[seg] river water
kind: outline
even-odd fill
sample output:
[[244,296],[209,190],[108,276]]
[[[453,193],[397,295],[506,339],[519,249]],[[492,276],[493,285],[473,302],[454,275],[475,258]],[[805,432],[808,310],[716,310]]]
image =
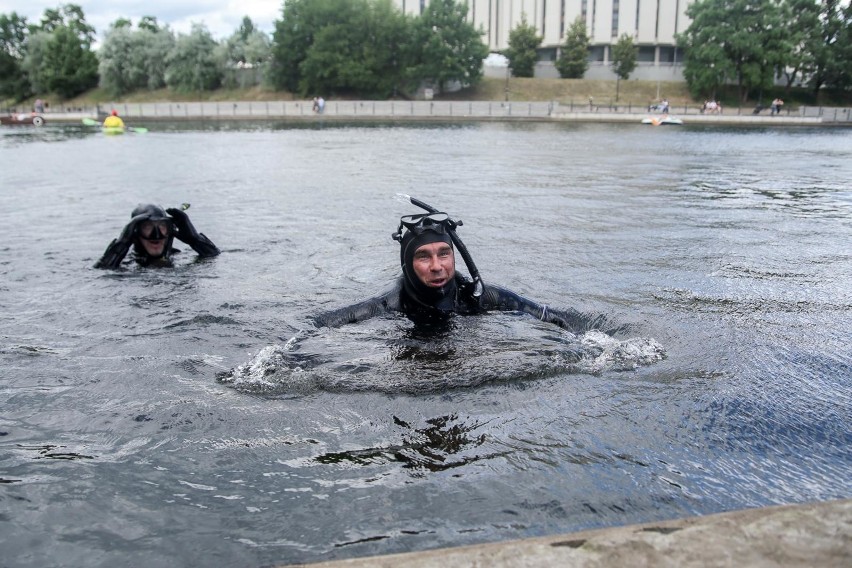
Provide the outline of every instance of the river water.
[[[554,124],[284,125],[240,124],[151,125],[150,133],[110,137],[77,126],[0,130],[0,292],[0,547],[3,566],[255,566],[316,561],[504,540],[769,505],[851,497],[852,389],[852,134],[842,129],[742,129]],[[408,193],[464,220],[459,232],[486,280],[557,308],[573,308],[588,316],[589,328],[571,333],[512,312],[456,318],[444,329],[420,329],[404,318],[388,316],[334,330],[313,329],[311,315],[377,294],[391,285],[399,271],[398,246],[390,237],[401,215],[419,212],[393,196]],[[189,204],[193,223],[223,250],[221,256],[200,262],[185,245],[173,268],[105,271],[90,268],[139,202]]]

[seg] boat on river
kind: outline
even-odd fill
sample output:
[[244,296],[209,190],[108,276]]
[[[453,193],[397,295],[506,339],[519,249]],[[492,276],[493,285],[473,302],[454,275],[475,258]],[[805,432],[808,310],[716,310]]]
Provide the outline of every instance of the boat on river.
[[683,125],[682,119],[673,116],[663,115],[665,116],[651,117],[642,119],[642,124],[650,124],[655,126],[664,125]]
[[115,135],[124,134],[126,131],[126,127],[122,126],[102,126],[102,130],[105,135]]
[[4,116],[0,116],[0,124],[12,126],[40,126],[45,125],[46,121],[43,115],[35,113],[19,113],[17,114],[11,114]]

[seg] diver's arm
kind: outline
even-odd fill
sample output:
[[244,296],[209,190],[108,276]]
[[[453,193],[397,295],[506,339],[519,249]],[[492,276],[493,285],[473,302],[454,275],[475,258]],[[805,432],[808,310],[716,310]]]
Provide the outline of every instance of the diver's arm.
[[582,315],[574,309],[564,310],[554,310],[545,305],[539,304],[503,287],[491,285],[485,285],[482,301],[482,308],[504,311],[516,311],[528,314],[542,321],[554,324],[564,329],[575,332],[584,329],[589,329]]
[[399,309],[399,291],[401,287],[397,286],[380,296],[374,297],[355,304],[320,314],[312,318],[314,323],[318,327],[339,327],[347,324],[360,322]]
[[95,263],[94,268],[105,269],[113,269],[118,268],[129,250],[132,243],[123,241],[119,239],[114,239],[109,245],[100,259]]
[[132,218],[130,222],[125,226],[118,238],[113,240],[109,245],[100,259],[95,263],[94,268],[114,269],[119,267],[130,248],[134,239],[138,223],[148,217],[145,215],[139,215]]
[[591,330],[598,330],[611,335],[621,332],[629,331],[631,327],[629,324],[619,324],[603,314],[589,314],[578,311],[572,308],[564,309],[553,309],[546,305],[541,305],[500,286],[486,285],[483,295],[482,308],[506,311],[517,311],[532,315],[542,321],[554,324],[573,333],[581,333]]
[[197,231],[186,213],[182,210],[174,208],[170,208],[165,210],[173,219],[176,229],[175,237],[191,247],[202,257],[212,257],[220,254],[220,251],[213,242],[202,233]]

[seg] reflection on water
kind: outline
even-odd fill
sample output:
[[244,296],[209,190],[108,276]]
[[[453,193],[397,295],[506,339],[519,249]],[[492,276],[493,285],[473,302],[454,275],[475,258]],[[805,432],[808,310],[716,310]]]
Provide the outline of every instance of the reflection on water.
[[[0,130],[0,251],[0,501],[0,541],[4,566],[69,565],[264,565],[305,562],[511,539],[765,505],[848,497],[852,312],[851,140],[846,130],[692,128],[668,130],[606,125],[496,124],[347,125],[260,123],[152,124],[144,136],[105,137],[82,127]],[[385,291],[398,275],[398,248],[389,236],[401,215],[416,212],[392,199],[399,192],[411,194],[466,220],[459,231],[486,280],[553,307],[578,310],[587,324],[575,334],[515,313],[455,318],[443,329],[423,329],[394,314],[338,329],[314,329],[311,316]],[[170,269],[91,270],[139,201],[191,205],[192,219],[224,252],[202,263],[187,248]]]
[[498,456],[456,456],[469,449],[472,449],[483,444],[486,438],[484,434],[472,438],[469,434],[475,431],[481,424],[466,425],[458,422],[458,415],[452,415],[428,419],[426,428],[415,429],[409,424],[395,416],[392,422],[411,433],[404,436],[401,444],[385,447],[354,450],[324,454],[316,457],[316,461],[323,464],[351,463],[357,465],[371,465],[389,462],[400,462],[404,468],[415,470],[424,469],[433,472],[441,471],[466,465],[482,459],[489,459]]

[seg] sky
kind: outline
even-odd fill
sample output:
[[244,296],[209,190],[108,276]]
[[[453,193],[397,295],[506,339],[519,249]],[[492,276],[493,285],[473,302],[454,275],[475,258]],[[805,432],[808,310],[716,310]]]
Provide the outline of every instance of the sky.
[[189,33],[192,23],[204,23],[217,41],[229,36],[240,26],[244,16],[249,16],[259,30],[271,34],[274,28],[274,21],[280,19],[283,0],[58,0],[51,1],[33,0],[0,0],[0,14],[9,15],[14,12],[27,18],[28,23],[38,24],[46,9],[55,9],[66,4],[75,4],[81,6],[87,23],[96,29],[99,43],[110,24],[123,17],[131,20],[135,26],[143,15],[155,16],[161,25],[168,24],[174,32]]

